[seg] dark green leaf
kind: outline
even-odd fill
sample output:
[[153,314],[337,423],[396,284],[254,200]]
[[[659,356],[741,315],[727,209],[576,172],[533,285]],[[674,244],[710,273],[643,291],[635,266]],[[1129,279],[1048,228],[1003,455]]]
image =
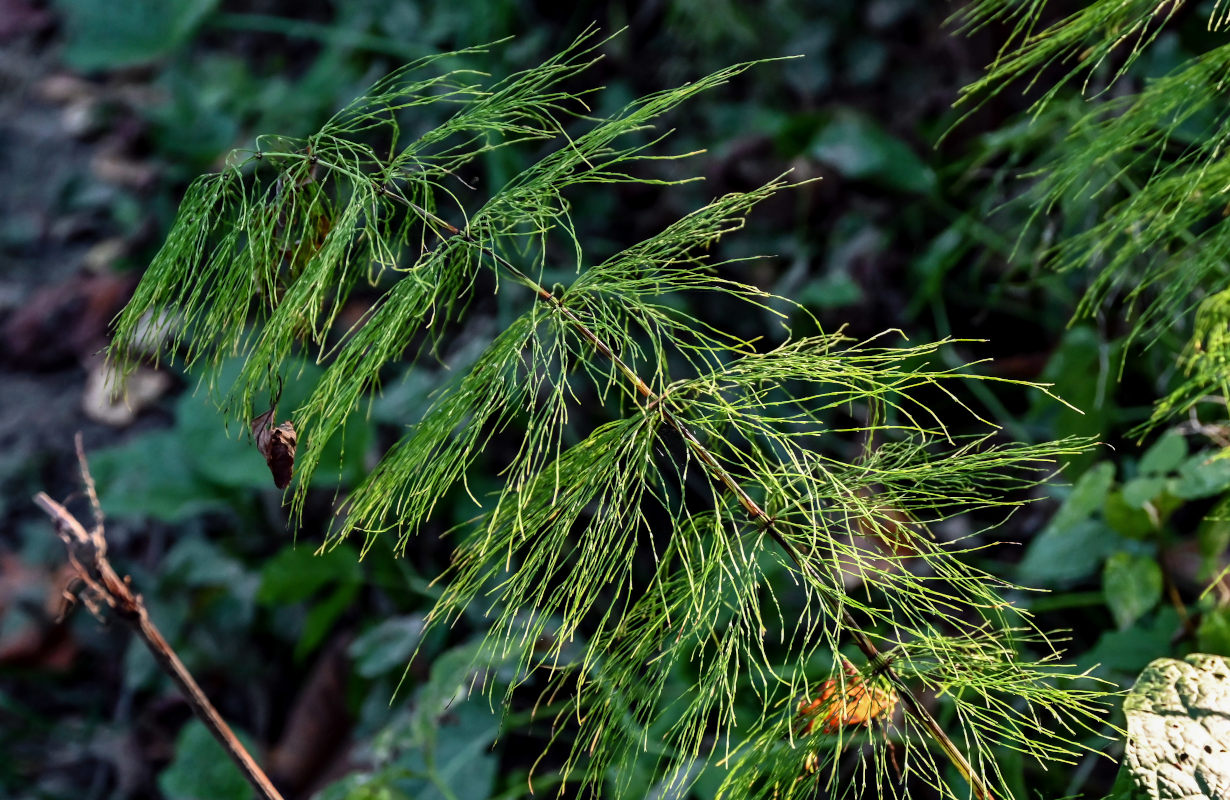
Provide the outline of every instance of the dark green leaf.
[[355,662],[355,670],[364,677],[373,678],[395,669],[403,669],[420,640],[424,625],[422,615],[409,615],[388,619],[376,625],[354,640],[348,651]]
[[1167,482],[1165,478],[1159,477],[1137,477],[1124,484],[1121,495],[1125,503],[1133,508],[1142,509],[1166,490]]
[[1158,611],[1153,619],[1123,630],[1108,631],[1102,634],[1096,645],[1078,658],[1078,664],[1085,668],[1100,664],[1103,668],[1122,672],[1137,673],[1153,659],[1171,652],[1171,640],[1181,624],[1174,610],[1164,606]]
[[491,746],[499,732],[499,719],[487,706],[483,700],[463,704],[441,722],[436,733],[432,767],[437,781],[450,790],[446,792],[436,786],[426,786],[415,796],[421,800],[485,800],[489,797],[496,775],[497,761],[491,750]]
[[936,181],[934,173],[906,143],[890,134],[872,119],[850,110],[841,110],[821,127],[812,141],[809,151],[812,156],[848,178],[872,181],[900,191],[923,194],[933,191]]
[[[200,392],[195,395],[185,392],[177,406],[177,428],[181,433],[196,470],[218,485],[246,489],[266,489],[274,487],[269,468],[251,438],[247,422],[230,418],[216,407],[213,399]],[[321,447],[320,467],[312,476],[311,485],[334,488],[340,483],[350,485],[357,483],[365,473],[364,458],[371,439],[371,428],[366,419],[358,416],[346,424],[341,434],[332,438]],[[287,377],[274,422],[293,421],[293,412],[309,395],[321,377],[323,371],[313,364],[296,360],[283,366]],[[238,376],[243,362],[238,359],[230,359],[220,367],[215,381],[221,386],[231,385]],[[300,441],[300,449],[314,444]]]
[[[1054,437],[1077,435],[1101,438],[1111,426],[1116,408],[1110,388],[1115,378],[1107,364],[1116,363],[1120,347],[1104,341],[1100,333],[1089,325],[1074,326],[1065,332],[1042,374],[1041,379],[1052,384],[1057,395],[1080,411],[1075,410],[1048,397],[1037,395],[1032,413],[1046,424]],[[1083,458],[1077,458],[1073,464],[1083,464]]]
[[362,579],[362,568],[358,560],[358,555],[351,546],[343,543],[318,555],[307,545],[288,545],[266,562],[262,570],[262,581],[257,597],[258,601],[267,605],[279,605],[296,602],[309,598],[320,588],[332,584],[358,584]]
[[1115,471],[1114,464],[1107,462],[1102,462],[1088,469],[1076,482],[1067,498],[1047,528],[1063,529],[1088,519],[1101,509],[1108,493],[1114,482]]
[[64,16],[67,30],[67,41],[63,56],[68,65],[81,70],[110,69],[148,62],[169,53],[184,43],[217,4],[217,0],[126,0],[111,2],[104,0],[57,0],[56,5]]
[[1108,559],[1103,570],[1103,589],[1110,609],[1120,629],[1126,629],[1154,607],[1161,598],[1163,585],[1162,571],[1155,559],[1146,556],[1123,552],[1116,552]]
[[231,421],[229,432],[226,419],[205,395],[186,392],[179,398],[176,408],[176,432],[182,440],[194,469],[213,484],[238,489],[260,489],[273,486],[269,471],[264,459],[248,439],[248,426]]
[[920,285],[911,298],[905,316],[912,317],[929,302],[942,295],[945,280],[950,270],[957,265],[970,246],[970,241],[959,225],[952,225],[934,238],[924,251],[910,262],[910,273]]
[[231,508],[235,498],[226,490],[211,483],[192,468],[192,460],[182,437],[172,431],[158,431],[142,435],[121,446],[99,450],[90,454],[90,464],[104,510],[109,516],[146,516],[168,522],[180,522],[203,513]]
[[1019,565],[1018,579],[1027,586],[1053,586],[1074,583],[1095,573],[1105,557],[1122,547],[1123,540],[1101,521],[1087,519],[1065,528],[1053,526],[1047,528],[1031,543],[1025,557]]
[[1169,433],[1159,438],[1145,453],[1142,457],[1139,466],[1142,475],[1151,476],[1162,475],[1176,469],[1188,454],[1186,439],[1182,435],[1175,433]]
[[[174,760],[158,777],[158,787],[168,800],[246,800],[255,796],[252,787],[206,727],[196,719],[191,719],[180,732],[176,742]],[[251,739],[237,730],[237,735],[249,752],[256,752]]]
[[1223,500],[1202,521],[1197,530],[1197,536],[1200,552],[1205,562],[1205,571],[1216,571],[1219,567],[1220,556],[1230,547],[1230,501]]
[[1230,656],[1230,608],[1224,607],[1209,609],[1202,616],[1197,632],[1197,648],[1202,652],[1211,653],[1223,656]]
[[315,796],[317,800],[413,800],[410,795],[396,787],[396,780],[402,776],[402,769],[380,770],[373,773],[366,772],[349,775],[326,787]]
[[1103,514],[1107,525],[1123,536],[1134,539],[1144,539],[1156,531],[1156,526],[1147,512],[1139,507],[1131,505],[1125,500],[1124,492],[1114,491],[1107,496],[1103,510]]
[[346,544],[341,544],[321,554],[306,546],[287,546],[264,565],[257,601],[273,607],[307,600],[325,588],[333,589],[310,607],[296,642],[295,658],[300,659],[315,648],[326,636],[339,616],[349,607],[357,593],[363,577],[363,571],[353,548]]
[[227,585],[236,583],[246,575],[246,570],[239,561],[225,554],[214,544],[199,536],[189,536],[177,541],[163,560],[159,576],[163,579],[171,579],[187,587],[200,586]]
[[844,272],[831,272],[805,284],[795,295],[795,299],[806,306],[819,309],[835,308],[856,304],[862,300],[863,292],[859,285]]
[[1214,496],[1230,488],[1230,458],[1220,458],[1216,452],[1203,451],[1190,457],[1179,466],[1178,475],[1171,490],[1178,498],[1191,499]]
[[350,606],[358,593],[359,587],[356,583],[343,583],[325,598],[312,606],[306,617],[293,654],[296,661],[301,660],[321,643],[333,628],[335,622]]

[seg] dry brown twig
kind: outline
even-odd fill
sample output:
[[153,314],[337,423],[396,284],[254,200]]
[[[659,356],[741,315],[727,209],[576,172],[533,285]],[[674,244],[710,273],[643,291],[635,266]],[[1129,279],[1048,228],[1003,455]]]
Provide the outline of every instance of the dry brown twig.
[[141,595],[133,591],[129,577],[121,578],[109,563],[103,525],[103,518],[95,487],[85,456],[81,434],[77,433],[75,442],[82,477],[94,517],[94,526],[88,530],[62,505],[41,491],[33,499],[52,519],[57,533],[66,545],[69,561],[83,585],[83,598],[91,609],[110,607],[120,619],[129,624],[146,645],[161,668],[170,675],[197,716],[204,723],[261,797],[267,800],[282,800],[280,793],[229,727],[151,620]]

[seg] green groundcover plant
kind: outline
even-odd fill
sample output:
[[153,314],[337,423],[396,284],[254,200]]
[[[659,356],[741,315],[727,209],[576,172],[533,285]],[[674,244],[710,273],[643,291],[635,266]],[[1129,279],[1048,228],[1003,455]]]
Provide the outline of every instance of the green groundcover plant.
[[[591,261],[570,212],[577,192],[611,192],[624,183],[682,183],[654,149],[667,135],[653,125],[694,95],[720,87],[754,65],[737,65],[600,115],[597,91],[576,88],[603,44],[592,32],[537,67],[496,80],[464,68],[467,50],[425,59],[390,74],[305,140],[266,136],[190,186],[169,236],[119,321],[112,355],[130,365],[150,348],[203,374],[240,427],[259,417],[255,440],[267,451],[270,428],[289,421],[298,439],[288,499],[293,522],[307,514],[313,477],[355,416],[364,414],[396,364],[450,356],[450,346],[485,296],[495,293],[509,312],[477,357],[454,359],[455,377],[407,416],[405,433],[346,495],[337,494],[323,550],[390,537],[404,553],[447,496],[469,495],[475,518],[449,532],[453,555],[426,626],[474,625],[484,632],[483,645],[469,653],[474,688],[506,706],[525,696],[553,728],[551,767],[568,794],[625,797],[635,764],[650,759],[663,798],[705,781],[720,797],[902,796],[926,784],[945,797],[1009,795],[1002,755],[1065,763],[1102,743],[1108,695],[1098,683],[1060,663],[1060,651],[1013,598],[1018,588],[976,565],[983,532],[941,536],[936,524],[981,509],[1006,513],[1063,460],[1089,448],[1083,439],[1021,445],[1003,440],[969,398],[977,367],[944,367],[943,342],[897,346],[894,333],[861,343],[822,329],[802,308],[737,279],[741,263],[707,258],[759,203],[791,188],[788,176],[713,200],[628,249]],[[465,168],[504,149],[527,164],[501,185],[479,192],[458,178]],[[747,339],[702,312],[707,307],[776,321],[775,338]],[[269,416],[266,400],[297,381],[304,358],[322,370],[306,398]],[[516,448],[484,452],[495,437],[512,430],[522,436]],[[239,359],[237,377],[223,385],[219,370]],[[365,310],[357,321],[343,313],[357,297]]]

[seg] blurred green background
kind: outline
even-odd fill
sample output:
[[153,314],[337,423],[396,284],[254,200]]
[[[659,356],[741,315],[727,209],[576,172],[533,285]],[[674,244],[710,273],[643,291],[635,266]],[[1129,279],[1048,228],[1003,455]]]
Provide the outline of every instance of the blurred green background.
[[[995,573],[1050,591],[1025,598],[1043,626],[1072,628],[1072,660],[1125,687],[1152,657],[1198,650],[1230,655],[1230,620],[1224,591],[1201,595],[1230,541],[1230,525],[1217,512],[1230,485],[1230,462],[1208,460],[1216,443],[1193,429],[1162,431],[1142,443],[1128,436],[1171,382],[1187,321],[1146,350],[1121,351],[1128,328],[1118,309],[1068,325],[1088,276],[1045,272],[1039,253],[1074,222],[1033,225],[1022,173],[1043,164],[1067,133],[1060,114],[1029,124],[1026,96],[1004,92],[962,121],[954,100],[995,53],[1002,30],[961,37],[944,24],[953,7],[919,0],[840,2],[681,0],[612,3],[491,0],[224,3],[219,0],[4,0],[0,5],[0,174],[0,316],[0,753],[0,796],[49,798],[241,798],[250,793],[137,642],[79,609],[61,623],[62,547],[28,500],[38,489],[66,498],[78,488],[71,434],[82,429],[106,513],[113,556],[147,598],[156,620],[228,719],[252,741],[289,797],[482,798],[525,796],[530,768],[551,732],[519,707],[503,722],[467,690],[463,665],[477,646],[465,624],[427,643],[419,635],[449,549],[439,534],[472,513],[463,503],[441,510],[434,529],[402,559],[379,543],[363,560],[347,545],[315,558],[336,485],[351,486],[446,375],[427,366],[407,371],[348,432],[333,475],[322,475],[317,506],[293,539],[266,470],[243,435],[184,374],[162,382],[135,419],[103,422],[86,389],[111,317],[162,240],[187,182],[260,134],[306,135],[374,80],[407,61],[444,50],[509,39],[469,58],[471,67],[498,76],[537,63],[594,23],[615,36],[585,77],[599,112],[737,61],[799,55],[759,67],[678,113],[663,152],[705,151],[667,169],[706,179],[680,187],[626,185],[576,203],[573,217],[592,258],[636,241],[716,195],[761,184],[784,171],[821,180],[777,197],[724,245],[726,257],[759,254],[737,277],[803,303],[826,328],[862,338],[896,327],[915,342],[947,336],[987,340],[950,348],[952,363],[988,358],[982,369],[1002,377],[1046,381],[1083,413],[1021,391],[984,389],[980,407],[1013,438],[1036,441],[1083,433],[1108,444],[1077,463],[992,536],[1014,544],[979,555]],[[1107,791],[1115,765],[1095,759],[1047,773],[1006,752],[1001,765],[1017,788],[1050,796]],[[1154,55],[1132,67],[1134,81],[1201,48],[1200,27],[1179,18]],[[499,185],[520,167],[501,151],[464,177],[476,190]],[[536,793],[555,792],[549,759],[533,776]],[[494,331],[510,311],[497,301],[481,309]],[[659,797],[648,759],[639,783],[645,797]],[[292,392],[307,392],[314,374],[308,365]],[[693,796],[708,797],[714,786],[701,780]]]

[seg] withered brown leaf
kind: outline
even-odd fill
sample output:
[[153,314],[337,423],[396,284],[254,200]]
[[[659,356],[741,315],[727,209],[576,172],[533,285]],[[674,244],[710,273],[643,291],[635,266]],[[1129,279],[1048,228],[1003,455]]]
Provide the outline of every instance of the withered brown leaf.
[[297,442],[297,435],[292,422],[288,420],[274,427],[276,404],[266,412],[253,419],[250,424],[258,450],[265,458],[277,488],[282,489],[286,488],[291,480]]

